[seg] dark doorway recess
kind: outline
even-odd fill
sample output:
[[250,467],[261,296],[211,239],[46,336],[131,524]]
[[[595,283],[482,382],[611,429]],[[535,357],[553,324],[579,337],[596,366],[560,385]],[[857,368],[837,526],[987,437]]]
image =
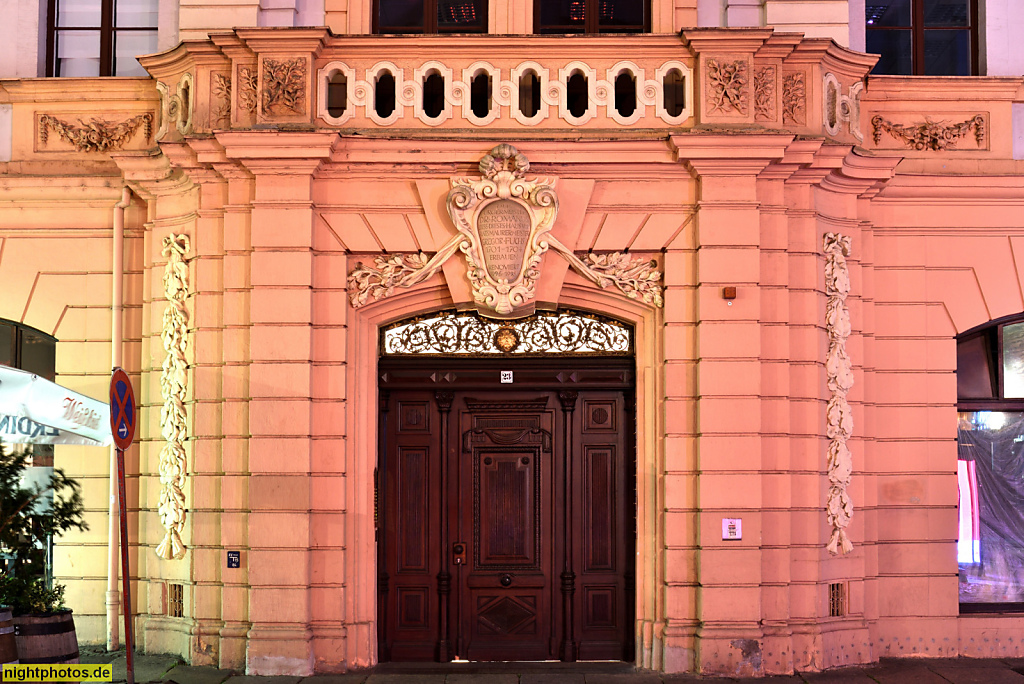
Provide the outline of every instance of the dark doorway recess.
[[[632,358],[436,358],[380,360],[380,448],[378,474],[378,634],[380,661],[634,660],[635,479],[634,374]],[[513,383],[501,383],[501,371],[513,371]]]

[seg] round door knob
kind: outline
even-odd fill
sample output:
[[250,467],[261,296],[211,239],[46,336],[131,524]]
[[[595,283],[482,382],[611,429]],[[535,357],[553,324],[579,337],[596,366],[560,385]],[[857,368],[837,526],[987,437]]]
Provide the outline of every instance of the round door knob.
[[455,544],[453,548],[454,553],[459,554],[464,553],[465,549],[463,545],[461,544]]
[[509,574],[505,574],[500,577],[500,582],[502,586],[507,587],[511,585],[512,581],[512,576]]

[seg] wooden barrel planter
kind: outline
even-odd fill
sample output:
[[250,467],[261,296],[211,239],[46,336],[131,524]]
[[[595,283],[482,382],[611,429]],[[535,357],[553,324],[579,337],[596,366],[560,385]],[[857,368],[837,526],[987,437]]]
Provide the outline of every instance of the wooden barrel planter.
[[19,662],[12,615],[11,608],[6,606],[0,606],[0,667],[4,664],[18,664]]
[[71,609],[55,613],[43,614],[31,614],[14,617],[14,633],[17,644],[17,651],[21,664],[46,664],[79,663],[79,653],[75,628]]

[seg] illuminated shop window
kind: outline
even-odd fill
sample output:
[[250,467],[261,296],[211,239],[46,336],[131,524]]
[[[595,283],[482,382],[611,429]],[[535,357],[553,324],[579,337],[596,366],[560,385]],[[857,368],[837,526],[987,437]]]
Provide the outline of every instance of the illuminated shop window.
[[959,516],[957,554],[959,569],[959,595],[962,612],[1001,610],[1024,610],[1024,320],[1019,318],[997,322],[962,335],[957,339]]
[[157,51],[157,25],[159,0],[49,0],[47,28],[47,75],[65,77],[123,76],[148,76],[135,57]]
[[978,53],[978,23],[976,0],[867,0],[865,4],[866,51],[882,55],[871,73],[905,75],[977,75]]
[[[0,364],[28,371],[52,381],[55,377],[55,339],[39,331],[8,321],[0,320]],[[54,458],[54,445],[15,444],[6,441],[0,433],[0,448],[5,454],[26,452],[30,454],[29,466],[25,475],[26,485],[41,484],[48,482],[53,472]],[[39,548],[37,555],[30,559],[29,564],[37,568],[38,574],[50,577],[52,565],[52,540],[43,548]],[[0,563],[6,564],[9,559],[0,554]]]
[[479,33],[487,31],[487,3],[483,0],[374,0],[374,31],[379,34],[425,33],[429,34],[446,33]]
[[535,31],[539,33],[556,34],[579,33],[637,33],[650,31],[650,0],[535,0],[534,11]]

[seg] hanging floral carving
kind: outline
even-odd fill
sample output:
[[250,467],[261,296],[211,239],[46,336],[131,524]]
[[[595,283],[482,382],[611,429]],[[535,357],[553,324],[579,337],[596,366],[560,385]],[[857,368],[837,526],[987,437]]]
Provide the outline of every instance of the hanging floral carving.
[[766,66],[754,69],[754,118],[758,121],[771,121],[775,119],[776,79],[776,66]]
[[782,99],[783,123],[788,124],[802,125],[806,124],[805,111],[805,77],[803,72],[787,73],[783,79]]
[[827,232],[823,239],[823,250],[826,256],[825,281],[827,299],[826,312],[826,327],[829,343],[825,366],[830,397],[826,409],[826,435],[830,441],[827,452],[827,466],[829,485],[826,506],[827,519],[833,530],[827,548],[830,554],[849,553],[854,548],[845,531],[853,515],[853,505],[848,491],[852,470],[852,455],[847,444],[853,429],[852,411],[846,397],[854,382],[852,365],[846,350],[846,342],[851,332],[850,314],[845,302],[850,290],[850,279],[846,258],[850,253],[850,237]]
[[306,70],[306,60],[300,57],[288,60],[280,60],[267,58],[263,60],[263,104],[262,109],[264,114],[275,113],[283,108],[292,112],[302,114],[305,110]]
[[190,250],[190,236],[172,234],[165,237],[162,253],[167,260],[164,272],[164,292],[169,304],[164,312],[161,338],[165,352],[160,382],[163,405],[161,411],[161,433],[165,443],[160,453],[159,470],[161,487],[158,511],[166,533],[156,550],[158,557],[167,560],[183,558],[186,548],[181,540],[186,514],[184,489],[186,485],[187,462],[184,444],[187,428],[185,402],[187,387],[187,327],[189,316],[185,302],[188,291],[188,268],[185,256]]
[[42,145],[47,145],[49,130],[54,131],[61,139],[70,144],[79,152],[103,152],[121,149],[141,127],[145,139],[148,143],[152,136],[153,114],[146,112],[116,124],[100,118],[92,118],[87,122],[79,120],[77,125],[66,122],[44,113],[39,119],[39,140]]
[[708,113],[720,112],[725,113],[732,111],[745,115],[747,111],[747,65],[745,61],[741,60],[726,62],[721,62],[715,59],[708,59],[706,63],[707,77],[706,81],[707,85]]
[[879,144],[883,131],[895,139],[902,142],[908,147],[918,151],[926,150],[939,151],[955,148],[958,140],[973,132],[978,148],[985,144],[986,124],[984,116],[979,114],[965,121],[955,124],[947,124],[943,122],[933,122],[926,117],[922,123],[908,125],[896,124],[885,119],[880,114],[872,117],[873,136],[875,144]]

